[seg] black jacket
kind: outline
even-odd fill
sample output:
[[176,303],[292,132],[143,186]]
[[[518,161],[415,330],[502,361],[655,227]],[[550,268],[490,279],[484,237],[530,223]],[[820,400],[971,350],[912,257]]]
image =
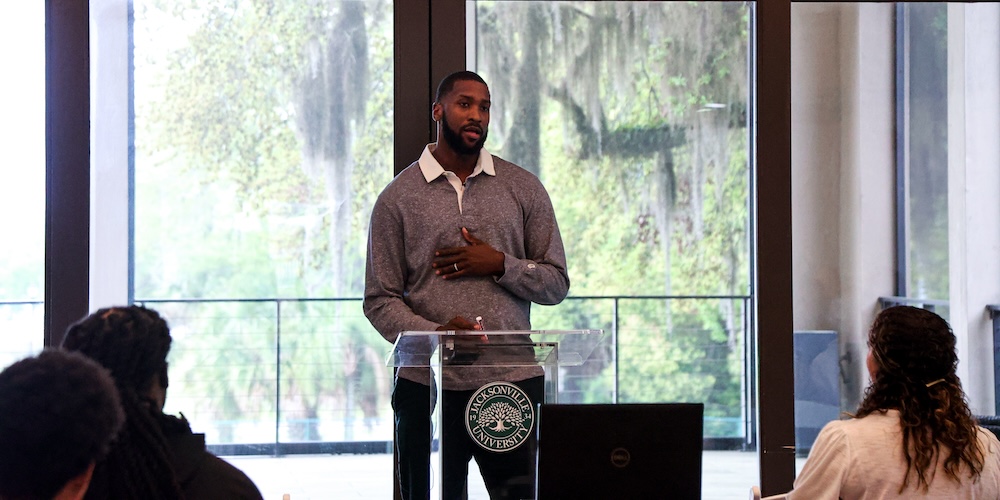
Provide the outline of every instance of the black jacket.
[[233,500],[262,500],[262,496],[256,486],[242,471],[207,451],[205,444],[204,434],[196,434],[192,432],[186,420],[169,417],[164,419],[163,431],[172,453],[172,465],[186,500],[218,499]]

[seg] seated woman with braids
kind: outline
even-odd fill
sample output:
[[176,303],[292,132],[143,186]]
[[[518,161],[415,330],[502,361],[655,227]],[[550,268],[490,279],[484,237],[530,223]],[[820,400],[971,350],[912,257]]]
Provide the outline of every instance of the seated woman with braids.
[[799,499],[882,499],[889,498],[1000,499],[1000,441],[990,432],[978,426],[971,413],[957,374],[956,339],[947,322],[932,312],[908,306],[898,306],[883,310],[876,318],[869,332],[867,366],[872,380],[853,419],[828,423],[817,438],[788,498]]
[[125,416],[125,423],[107,456],[97,464],[85,499],[190,499],[261,499],[261,495],[251,480],[238,469],[208,452],[202,434],[193,434],[187,421],[162,413],[168,385],[167,356],[172,341],[167,324],[156,311],[139,306],[103,308],[77,322],[67,330],[62,346],[66,350],[77,351],[95,360],[109,370],[118,389]]

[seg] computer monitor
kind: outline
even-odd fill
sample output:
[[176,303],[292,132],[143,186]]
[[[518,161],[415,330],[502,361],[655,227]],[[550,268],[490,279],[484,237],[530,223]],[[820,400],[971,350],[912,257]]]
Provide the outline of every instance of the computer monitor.
[[704,406],[700,403],[665,403],[656,404],[542,404],[539,409],[536,475],[536,500],[569,498],[594,499],[646,498],[700,499],[701,493]]

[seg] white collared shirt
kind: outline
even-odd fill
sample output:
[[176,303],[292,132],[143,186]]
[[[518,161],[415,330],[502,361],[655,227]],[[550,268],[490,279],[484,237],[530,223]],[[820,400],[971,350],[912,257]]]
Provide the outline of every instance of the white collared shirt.
[[[430,182],[443,175],[454,188],[457,194],[459,210],[462,211],[462,203],[465,187],[459,177],[452,172],[443,168],[432,153],[436,147],[436,143],[431,143],[426,146],[418,160],[418,164],[426,182]],[[483,173],[492,176],[496,176],[492,156],[485,148],[482,148],[473,171],[468,177],[471,178]]]

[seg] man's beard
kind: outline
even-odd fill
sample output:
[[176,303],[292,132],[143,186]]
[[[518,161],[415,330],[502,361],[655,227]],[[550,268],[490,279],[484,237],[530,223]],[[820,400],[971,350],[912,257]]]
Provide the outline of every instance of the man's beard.
[[480,151],[483,147],[488,133],[485,128],[481,128],[482,134],[478,140],[473,145],[468,146],[464,140],[460,132],[457,132],[451,128],[446,113],[442,118],[443,122],[442,133],[444,139],[453,150],[459,154],[464,155],[478,155]]

